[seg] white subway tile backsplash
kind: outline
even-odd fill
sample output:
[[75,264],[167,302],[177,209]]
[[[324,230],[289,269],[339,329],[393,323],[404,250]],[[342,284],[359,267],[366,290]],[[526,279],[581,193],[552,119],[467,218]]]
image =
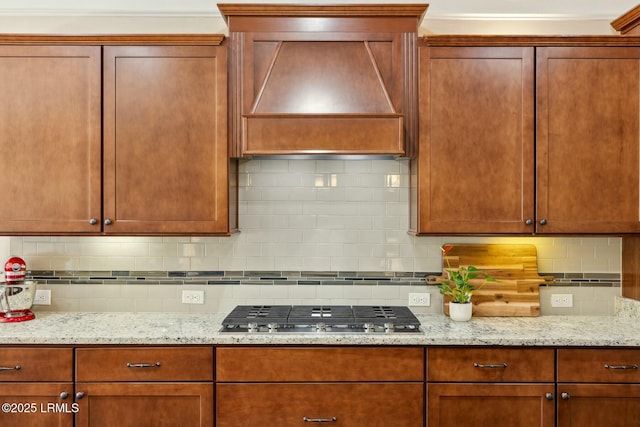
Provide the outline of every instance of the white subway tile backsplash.
[[344,167],[344,173],[351,175],[365,173],[370,173],[373,167],[373,161],[365,160],[354,160],[345,162]]
[[[8,238],[11,253],[24,257],[31,270],[83,271],[250,271],[408,271],[439,272],[441,260],[440,246],[444,243],[463,242],[482,243],[534,243],[538,250],[539,272],[544,273],[621,273],[621,239],[614,237],[516,237],[412,236],[407,233],[409,213],[409,160],[257,159],[240,161],[239,200],[238,212],[241,232],[228,237],[125,237],[24,236]],[[196,310],[179,303],[174,287],[171,295],[157,296],[158,287],[114,285],[122,294],[104,294],[99,298],[86,293],[90,285],[73,285],[68,289],[61,287],[51,307],[102,309],[119,305],[144,311],[174,310],[183,311]],[[300,301],[396,301],[406,305],[407,286],[373,287],[373,291],[349,289],[345,295],[343,286],[287,286],[271,289],[277,296],[269,295],[266,299]],[[197,310],[215,309],[262,298],[260,286],[215,286],[206,286],[207,302]],[[619,287],[611,287],[580,302],[586,311],[593,311],[599,300],[619,293]],[[147,297],[140,289],[148,289]]]
[[359,265],[358,258],[346,256],[341,256],[338,254],[336,254],[331,257],[330,271],[358,271]]

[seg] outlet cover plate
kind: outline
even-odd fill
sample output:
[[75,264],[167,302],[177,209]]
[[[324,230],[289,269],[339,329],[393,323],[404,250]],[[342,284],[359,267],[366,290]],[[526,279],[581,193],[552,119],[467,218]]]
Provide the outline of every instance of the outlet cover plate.
[[411,306],[419,306],[426,307],[430,306],[430,293],[409,293],[408,300],[408,305]]
[[204,304],[204,291],[198,290],[182,290],[182,304]]
[[573,307],[573,294],[551,294],[551,308],[568,308]]
[[33,302],[34,305],[51,305],[51,290],[45,289],[37,289],[35,293],[35,296]]

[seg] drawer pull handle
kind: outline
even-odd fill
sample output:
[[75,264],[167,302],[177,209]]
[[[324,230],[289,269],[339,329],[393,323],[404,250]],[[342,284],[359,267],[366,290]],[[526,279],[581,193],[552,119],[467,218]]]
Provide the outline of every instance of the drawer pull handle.
[[10,371],[14,370],[16,371],[21,369],[21,366],[19,365],[14,366],[16,367],[8,367],[0,366],[0,371]]
[[334,422],[338,421],[336,417],[328,418],[309,418],[305,416],[302,421],[306,422],[325,423]]
[[607,369],[626,370],[631,369],[637,369],[640,367],[636,364],[630,365],[613,365],[605,364],[604,368],[605,367]]
[[507,363],[495,364],[482,364],[474,362],[473,366],[476,368],[492,368],[490,369],[503,368],[501,369],[507,368]]
[[159,367],[161,366],[160,362],[155,362],[157,363],[127,363],[127,367],[132,368],[152,368]]

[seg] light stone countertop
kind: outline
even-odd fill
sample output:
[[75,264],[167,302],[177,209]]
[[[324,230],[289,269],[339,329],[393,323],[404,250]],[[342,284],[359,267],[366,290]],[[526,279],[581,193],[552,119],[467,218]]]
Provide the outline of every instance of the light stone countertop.
[[219,333],[224,314],[144,313],[125,313],[37,312],[36,319],[24,322],[0,324],[0,344],[9,345],[49,344],[68,345],[153,345],[198,344],[302,344],[367,345],[487,345],[510,346],[609,346],[640,347],[640,319],[634,315],[600,316],[483,317],[477,317],[468,322],[455,322],[443,315],[416,315],[421,323],[422,332],[413,334],[324,334],[320,333],[306,334],[245,334]]

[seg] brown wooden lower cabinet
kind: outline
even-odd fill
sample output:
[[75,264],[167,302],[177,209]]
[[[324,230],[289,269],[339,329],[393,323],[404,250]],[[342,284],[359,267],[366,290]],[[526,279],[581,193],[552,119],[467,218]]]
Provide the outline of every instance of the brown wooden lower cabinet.
[[113,346],[81,348],[18,347],[0,346],[0,403],[5,405],[0,413],[0,426],[41,427],[174,427],[199,427],[306,426],[318,423],[346,427],[502,427],[628,427],[640,425],[640,348],[540,348],[488,346],[469,347],[369,346],[221,346],[209,346]]
[[428,398],[427,417],[429,427],[462,427],[466,426],[481,427],[508,426],[513,427],[529,427],[554,426],[555,411],[554,390],[554,384],[456,384],[442,383],[440,384],[428,384],[427,389]]
[[557,409],[558,427],[623,427],[640,426],[640,384],[558,384],[558,398]]
[[79,406],[76,418],[76,427],[110,427],[114,426],[125,427],[211,427],[213,423],[213,383],[82,383],[77,385],[77,392],[83,393],[83,397],[77,400]]
[[74,406],[73,401],[73,383],[0,383],[0,403],[2,407],[0,414],[0,426],[41,427],[73,427]]
[[216,427],[224,427],[303,426],[318,423],[332,423],[344,427],[424,427],[424,387],[422,383],[268,383],[261,384],[217,384]]
[[640,349],[629,348],[625,349],[562,349],[557,350],[557,411],[558,427],[597,427],[601,426],[612,427],[640,426]]
[[175,427],[211,427],[214,421],[213,348],[209,346],[194,346],[161,347],[145,346],[136,347],[117,346],[104,348],[76,348],[76,388],[75,399],[79,405],[75,427]]
[[73,399],[72,348],[16,347],[0,347],[0,403],[2,407],[0,411],[0,426],[41,427],[72,427],[74,411]]

